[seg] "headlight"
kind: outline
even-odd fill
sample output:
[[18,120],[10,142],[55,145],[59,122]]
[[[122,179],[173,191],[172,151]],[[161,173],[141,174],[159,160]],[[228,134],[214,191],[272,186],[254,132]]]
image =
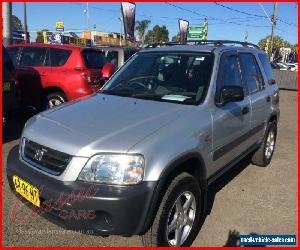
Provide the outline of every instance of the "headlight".
[[113,184],[125,185],[136,184],[142,181],[143,177],[144,169],[144,160],[143,156],[139,155],[113,154],[99,154],[90,158],[82,170],[78,177],[78,180],[100,183]]

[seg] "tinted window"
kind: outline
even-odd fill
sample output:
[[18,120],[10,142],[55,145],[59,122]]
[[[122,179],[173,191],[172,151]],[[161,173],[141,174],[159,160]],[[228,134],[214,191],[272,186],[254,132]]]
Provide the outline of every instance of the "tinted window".
[[271,65],[267,55],[265,54],[259,54],[259,59],[262,65],[264,70],[267,77],[267,80],[271,80],[273,79],[273,75]]
[[116,66],[117,68],[118,66],[118,51],[108,51],[107,54],[106,59],[107,63],[110,63]]
[[20,61],[20,66],[44,66],[45,59],[47,48],[28,47],[23,47],[22,53]]
[[105,63],[105,57],[103,53],[104,52],[92,50],[84,50],[82,53],[86,67],[89,68],[102,68]]
[[13,47],[11,48],[7,48],[7,51],[14,65],[18,64],[17,63],[17,59],[19,50],[19,47]]
[[64,65],[70,56],[71,52],[71,51],[60,49],[51,48],[50,50],[51,66],[60,66]]
[[228,54],[226,53],[222,55],[220,63],[218,76],[217,83],[217,93],[220,91],[223,86],[242,86],[241,77],[238,63],[236,55]]
[[259,70],[255,57],[252,54],[248,53],[241,53],[240,56],[240,60],[241,62],[243,75],[245,84],[246,84],[247,89],[250,94],[255,92],[259,90],[262,83],[262,77]]

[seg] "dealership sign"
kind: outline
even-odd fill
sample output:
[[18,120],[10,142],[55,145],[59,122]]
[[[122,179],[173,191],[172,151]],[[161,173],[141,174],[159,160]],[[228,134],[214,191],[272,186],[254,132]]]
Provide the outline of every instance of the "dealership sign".
[[64,22],[58,21],[56,23],[56,31],[64,31]]
[[196,41],[202,40],[202,38],[204,34],[204,28],[201,26],[190,26],[188,30],[188,40],[191,41],[196,40],[194,41],[198,40]]

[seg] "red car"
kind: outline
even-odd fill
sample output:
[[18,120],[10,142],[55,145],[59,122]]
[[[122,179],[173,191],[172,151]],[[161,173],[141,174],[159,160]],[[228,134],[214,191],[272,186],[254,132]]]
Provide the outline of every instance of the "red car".
[[8,52],[11,57],[16,68],[16,76],[21,96],[22,105],[31,106],[39,110],[56,106],[68,101],[92,94],[101,88],[107,79],[112,75],[115,67],[111,64],[105,64],[105,55],[99,50],[92,48],[88,48],[70,45],[33,44],[16,44],[8,47]]

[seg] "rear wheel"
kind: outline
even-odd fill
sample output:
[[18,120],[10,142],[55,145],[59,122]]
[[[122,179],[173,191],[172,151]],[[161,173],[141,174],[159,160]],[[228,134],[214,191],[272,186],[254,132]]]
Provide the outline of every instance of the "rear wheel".
[[193,242],[199,230],[199,227],[201,215],[201,192],[200,187],[196,179],[187,173],[182,173],[175,178],[169,186],[162,200],[151,228],[142,237],[143,244],[146,246],[190,246]]
[[61,92],[56,92],[54,93],[50,93],[46,95],[45,106],[46,109],[49,109],[60,105],[67,101],[67,99],[65,95]]
[[251,160],[254,165],[256,165],[264,167],[268,165],[271,161],[274,151],[276,142],[277,132],[277,121],[273,121],[268,124],[265,135],[260,147],[253,155]]

